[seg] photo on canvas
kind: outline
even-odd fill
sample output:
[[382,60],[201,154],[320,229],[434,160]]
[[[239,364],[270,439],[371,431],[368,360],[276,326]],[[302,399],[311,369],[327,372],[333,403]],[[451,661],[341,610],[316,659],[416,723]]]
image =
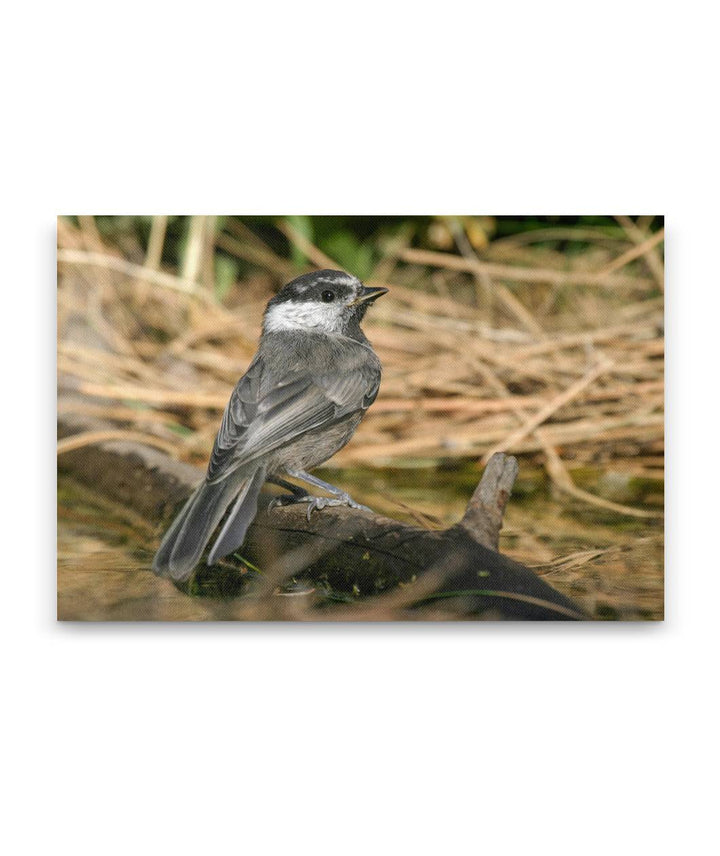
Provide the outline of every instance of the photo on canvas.
[[58,216],[58,619],[76,621],[252,621],[663,620],[664,406],[664,217],[655,215],[278,216],[242,215]]

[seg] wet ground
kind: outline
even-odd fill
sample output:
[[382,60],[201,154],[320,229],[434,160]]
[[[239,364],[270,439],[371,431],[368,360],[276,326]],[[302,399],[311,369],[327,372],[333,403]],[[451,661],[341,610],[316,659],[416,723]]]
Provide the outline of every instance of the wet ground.
[[[540,469],[522,468],[506,513],[499,550],[529,566],[596,618],[622,620],[650,620],[663,618],[663,520],[627,518],[553,493]],[[193,620],[230,619],[239,616],[231,603],[210,597],[190,596],[148,570],[162,532],[154,524],[61,476],[58,487],[58,618],[66,620]],[[389,516],[434,528],[443,528],[459,521],[481,473],[474,465],[442,469],[420,465],[391,471],[318,470],[320,476],[350,490],[356,499]],[[606,498],[654,511],[662,510],[663,479],[634,478],[629,472],[586,470],[573,473],[576,482]]]

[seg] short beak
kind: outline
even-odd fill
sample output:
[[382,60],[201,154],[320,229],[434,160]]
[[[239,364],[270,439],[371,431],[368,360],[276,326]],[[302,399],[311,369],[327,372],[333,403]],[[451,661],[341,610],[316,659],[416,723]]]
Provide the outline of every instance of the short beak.
[[388,289],[384,287],[373,287],[363,286],[360,295],[349,305],[357,305],[364,302],[371,301],[387,293]]

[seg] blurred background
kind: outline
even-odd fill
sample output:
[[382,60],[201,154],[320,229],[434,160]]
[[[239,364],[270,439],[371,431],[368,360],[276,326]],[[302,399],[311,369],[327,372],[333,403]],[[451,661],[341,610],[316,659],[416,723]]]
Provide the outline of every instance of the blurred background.
[[663,616],[663,287],[663,219],[651,216],[515,217],[425,217],[63,216],[58,219],[58,416],[91,427],[59,443],[58,512],[59,615],[68,618],[134,618],[152,603],[152,617],[216,618],[213,604],[165,590],[147,569],[162,532],[159,521],[142,520],[73,482],[62,466],[64,453],[99,441],[93,424],[102,425],[107,436],[148,444],[204,469],[229,393],[255,353],[265,303],[287,280],[317,267],[340,268],[391,291],[370,309],[363,327],[385,367],[380,393],[351,443],[317,473],[381,513],[431,528],[444,528],[460,519],[488,457],[498,449],[518,456],[521,470],[505,516],[500,550],[525,563],[599,619],[657,619]]

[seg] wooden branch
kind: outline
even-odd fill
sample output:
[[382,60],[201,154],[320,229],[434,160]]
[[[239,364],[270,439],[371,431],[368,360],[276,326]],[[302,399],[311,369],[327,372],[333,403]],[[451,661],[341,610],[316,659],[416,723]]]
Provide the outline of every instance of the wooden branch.
[[502,453],[496,453],[491,458],[483,473],[482,477],[470,500],[460,524],[466,531],[480,543],[492,550],[497,550],[504,511],[518,472],[517,459]]
[[[291,580],[311,586],[317,597],[310,617],[321,619],[455,618],[470,617],[541,620],[586,618],[578,607],[524,566],[496,552],[502,517],[517,471],[516,459],[498,453],[489,463],[461,522],[444,531],[431,531],[351,508],[326,508],[307,519],[305,504],[268,509],[271,495],[262,494],[259,511],[242,548],[242,558],[263,571],[250,592],[243,581],[243,562],[236,559],[220,568],[202,568],[195,576],[205,583],[230,569],[240,581],[237,589],[240,600],[246,593],[261,600],[279,594]],[[107,441],[65,452],[58,460],[60,471],[108,498],[158,523],[158,539],[203,472],[178,462],[159,450],[128,441]],[[60,425],[61,436],[107,427],[95,421],[77,420],[68,416]]]

